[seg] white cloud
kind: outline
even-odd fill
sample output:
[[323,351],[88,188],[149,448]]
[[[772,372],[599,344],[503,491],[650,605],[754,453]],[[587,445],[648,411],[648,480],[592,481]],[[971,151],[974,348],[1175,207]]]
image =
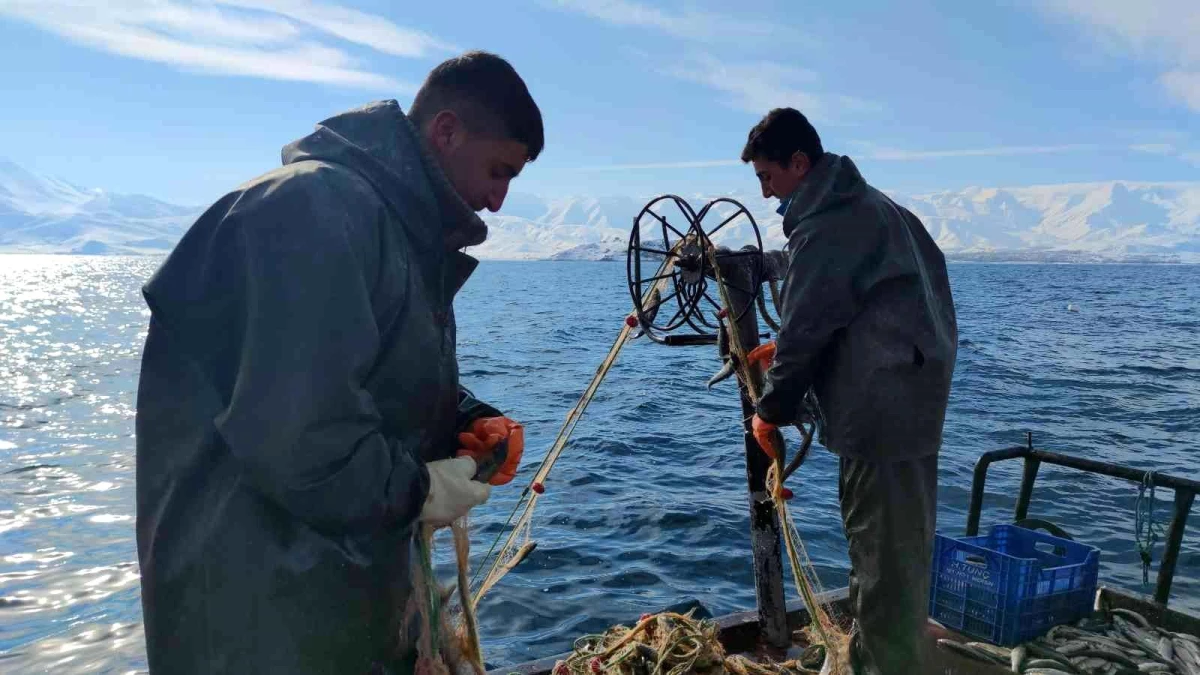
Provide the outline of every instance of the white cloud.
[[[850,153],[855,157],[884,161],[910,161],[970,157],[988,157],[1062,153],[1095,149],[1098,146],[1085,144],[1042,146],[1003,146],[980,148],[922,151],[912,151],[881,147],[870,143],[852,142],[851,144],[862,148],[862,152]],[[636,163],[572,168],[571,171],[643,170],[700,168],[738,166],[743,163],[738,159],[725,159],[723,160],[706,160],[654,163]]]
[[327,84],[397,93],[411,91],[414,87],[368,69],[330,41],[332,37],[394,56],[419,57],[451,48],[429,35],[401,27],[383,18],[334,5],[300,0],[104,0],[0,0],[0,15],[23,20],[69,41],[113,54],[170,65],[181,70],[214,74]]
[[743,164],[740,160],[734,159],[710,160],[650,163],[616,164],[585,167],[576,167],[565,170],[586,172],[590,171],[641,170],[675,169],[706,168],[736,166]]
[[1162,64],[1166,72],[1158,79],[1166,92],[1195,111],[1200,112],[1200,39],[1200,11],[1195,0],[1143,0],[1139,3],[1128,0],[1046,0],[1037,6],[1050,16],[1063,17],[1084,25],[1095,39],[1110,50],[1127,53]]
[[390,55],[405,57],[422,57],[435,52],[459,51],[456,47],[422,32],[402,27],[380,17],[340,6],[313,2],[309,0],[213,0],[218,4],[275,13],[302,23],[342,39],[362,45]]
[[1130,146],[1130,149],[1139,152],[1151,154],[1166,155],[1175,153],[1175,147],[1168,143],[1146,143],[1144,144],[1138,144]]
[[1002,146],[982,148],[922,151],[915,151],[885,148],[876,148],[866,153],[865,158],[888,161],[895,161],[971,157],[988,157],[1063,153],[1094,149],[1097,146],[1084,144],[1071,144],[1069,145],[1032,146]]
[[656,30],[680,38],[707,41],[722,39],[764,38],[775,33],[778,26],[771,23],[746,20],[731,16],[692,10],[674,12],[628,0],[543,0],[542,4],[583,14],[589,17],[615,25],[638,27]]
[[1195,111],[1200,112],[1200,68],[1193,72],[1181,71],[1174,71],[1163,74],[1160,79],[1162,86],[1172,95]]
[[660,69],[663,74],[706,86],[725,95],[724,103],[734,109],[762,116],[776,107],[792,107],[801,111],[812,120],[833,123],[842,121],[847,114],[879,110],[877,105],[853,97],[815,92],[812,88],[819,78],[813,71],[769,61],[741,62],[718,59],[710,55],[700,55]]

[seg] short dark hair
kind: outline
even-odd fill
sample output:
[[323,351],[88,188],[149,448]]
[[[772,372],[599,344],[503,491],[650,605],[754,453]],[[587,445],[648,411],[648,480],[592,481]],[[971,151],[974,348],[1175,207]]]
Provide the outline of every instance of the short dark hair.
[[529,162],[535,160],[545,146],[542,116],[523,80],[508,61],[490,52],[474,50],[444,61],[431,71],[418,91],[410,108],[409,117],[419,128],[443,110],[452,109],[470,130],[494,134],[527,145]]
[[787,164],[796,151],[803,152],[813,164],[825,154],[818,133],[806,117],[797,110],[789,107],[772,109],[749,132],[747,142],[741,154],[741,161],[748,163],[756,159],[764,159],[781,164]]

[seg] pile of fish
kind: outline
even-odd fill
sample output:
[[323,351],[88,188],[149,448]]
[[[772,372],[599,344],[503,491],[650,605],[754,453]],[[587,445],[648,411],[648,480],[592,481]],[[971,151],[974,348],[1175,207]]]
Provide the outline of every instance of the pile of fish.
[[1033,675],[1137,675],[1142,672],[1169,675],[1200,675],[1200,637],[1157,628],[1139,614],[1130,610],[1112,609],[1107,612],[1107,619],[1102,615],[1081,619],[1073,624],[1056,626],[1042,637],[1011,649],[978,642],[963,643],[944,639],[937,641],[941,648],[979,661],[1009,667],[1012,672]]

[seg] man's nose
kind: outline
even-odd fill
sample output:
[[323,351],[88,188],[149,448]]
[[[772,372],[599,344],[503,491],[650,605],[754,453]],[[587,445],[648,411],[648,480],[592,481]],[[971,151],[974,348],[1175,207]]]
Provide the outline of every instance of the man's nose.
[[506,197],[509,183],[505,182],[489,194],[487,202],[487,208],[494,213],[499,211]]

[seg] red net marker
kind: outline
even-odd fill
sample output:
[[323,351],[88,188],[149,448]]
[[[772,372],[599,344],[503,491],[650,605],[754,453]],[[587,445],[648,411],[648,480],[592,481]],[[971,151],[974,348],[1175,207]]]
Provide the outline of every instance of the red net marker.
[[727,308],[721,308],[717,314],[717,318],[723,320],[728,316],[728,312]]
[[633,315],[626,316],[625,323],[629,328],[634,328],[638,326],[638,321],[637,317]]
[[794,496],[793,491],[785,487],[781,489],[781,495],[784,500],[790,501]]
[[532,490],[539,495],[543,494],[545,489],[543,484],[540,482],[536,482],[532,484]]

